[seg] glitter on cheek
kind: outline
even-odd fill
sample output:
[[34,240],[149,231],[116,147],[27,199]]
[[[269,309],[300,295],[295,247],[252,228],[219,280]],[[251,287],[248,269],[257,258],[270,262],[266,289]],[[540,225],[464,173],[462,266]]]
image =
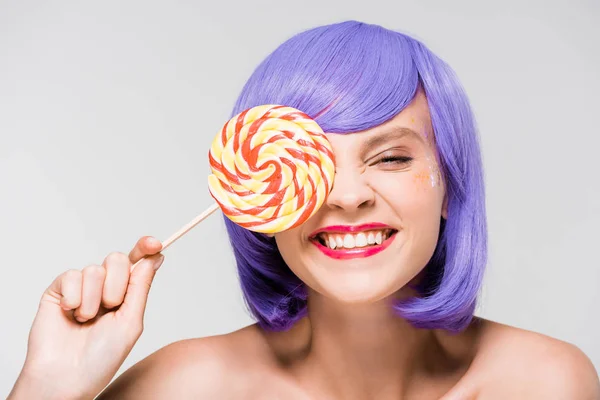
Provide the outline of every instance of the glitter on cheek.
[[413,182],[416,184],[414,185],[421,188],[424,190],[428,187],[433,188],[437,186],[441,186],[442,179],[440,171],[437,164],[433,158],[429,154],[426,158],[427,165],[427,169],[416,172],[413,177]]
[[441,174],[436,162],[428,155],[426,159],[428,163],[429,176],[429,180],[431,184],[431,187],[440,186],[441,184]]
[[414,181],[417,182],[424,183],[428,181],[429,179],[429,174],[422,171],[423,172],[416,173],[414,176]]
[[[421,171],[415,174],[413,180],[418,186],[423,187],[425,183],[429,183],[430,187],[441,186],[442,179],[440,171],[436,160],[429,155],[427,155],[426,159],[428,167],[428,172]],[[430,139],[429,130],[425,123],[418,124],[414,116],[410,116],[410,122],[414,125],[419,125],[417,131],[425,138],[425,142],[432,146],[434,146]],[[432,151],[430,147],[429,151]]]
[[430,175],[431,174],[426,171],[422,171],[415,173],[413,177],[413,181],[415,185],[416,190],[424,192],[428,190],[428,184],[430,179]]

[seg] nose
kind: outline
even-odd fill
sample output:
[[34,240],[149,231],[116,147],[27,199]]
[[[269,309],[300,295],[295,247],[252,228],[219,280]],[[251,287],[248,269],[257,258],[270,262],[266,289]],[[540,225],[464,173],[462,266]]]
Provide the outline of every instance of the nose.
[[344,171],[337,169],[334,178],[333,186],[325,203],[330,210],[344,210],[350,212],[356,211],[373,205],[375,198],[373,190],[366,182],[360,171],[354,171],[350,169]]

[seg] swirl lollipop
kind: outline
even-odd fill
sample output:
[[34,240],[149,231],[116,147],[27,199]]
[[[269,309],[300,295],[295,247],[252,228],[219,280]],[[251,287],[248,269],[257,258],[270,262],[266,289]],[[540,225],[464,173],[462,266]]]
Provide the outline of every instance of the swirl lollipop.
[[[238,225],[255,232],[274,233],[293,228],[303,223],[321,207],[332,187],[335,168],[333,151],[330,144],[319,125],[306,114],[296,109],[280,105],[261,105],[246,110],[230,119],[216,136],[209,152],[209,161],[212,173],[208,178],[209,191],[217,202],[162,243],[161,252],[220,207],[225,215]],[[131,272],[143,258],[131,267]]]
[[209,153],[209,161],[213,173],[208,178],[210,192],[228,218],[240,226],[253,231],[265,233],[276,233],[298,226],[312,216],[324,202],[331,188],[334,174],[334,160],[332,148],[319,125],[304,113],[294,108],[277,105],[263,105],[246,110],[228,121],[214,140]]

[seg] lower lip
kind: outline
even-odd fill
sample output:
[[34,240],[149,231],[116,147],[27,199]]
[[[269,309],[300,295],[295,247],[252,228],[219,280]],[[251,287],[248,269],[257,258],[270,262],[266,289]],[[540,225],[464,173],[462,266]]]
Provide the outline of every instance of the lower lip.
[[333,250],[328,247],[324,246],[316,240],[310,240],[322,253],[331,258],[339,259],[363,258],[372,256],[386,249],[392,242],[398,232],[396,232],[379,245],[364,247],[349,249],[337,250]]

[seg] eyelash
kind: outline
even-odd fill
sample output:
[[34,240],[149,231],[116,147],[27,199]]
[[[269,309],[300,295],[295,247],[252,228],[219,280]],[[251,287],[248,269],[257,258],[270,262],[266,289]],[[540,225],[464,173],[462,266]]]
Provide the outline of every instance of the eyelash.
[[410,157],[396,156],[387,156],[389,157],[384,157],[380,159],[377,163],[377,164],[381,163],[389,165],[391,164],[392,165],[396,164],[401,165],[410,163],[410,162],[414,159]]

